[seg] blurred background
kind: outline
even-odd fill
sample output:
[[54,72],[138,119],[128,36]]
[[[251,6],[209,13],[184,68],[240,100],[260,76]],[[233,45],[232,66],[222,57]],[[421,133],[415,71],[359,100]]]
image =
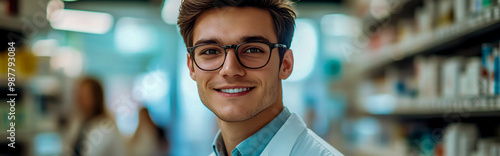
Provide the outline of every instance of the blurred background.
[[[300,0],[295,7],[297,12],[296,29],[291,48],[294,52],[295,64],[291,77],[283,82],[284,105],[302,117],[311,129],[345,155],[453,155],[500,156],[500,100],[500,62],[499,53],[500,27],[500,1],[493,0]],[[61,155],[72,152],[73,142],[65,142],[74,117],[89,112],[84,102],[90,95],[81,81],[82,77],[93,77],[103,86],[104,108],[110,118],[116,125],[117,131],[98,131],[89,135],[99,142],[111,134],[123,143],[129,155],[207,155],[212,151],[211,144],[218,129],[216,118],[199,100],[196,84],[189,76],[186,64],[186,49],[176,24],[180,0],[0,0],[0,88],[0,139],[0,155]],[[17,93],[15,109],[15,149],[9,147],[9,114],[12,110],[7,94]],[[15,91],[11,93],[8,81],[9,42],[15,42]]]

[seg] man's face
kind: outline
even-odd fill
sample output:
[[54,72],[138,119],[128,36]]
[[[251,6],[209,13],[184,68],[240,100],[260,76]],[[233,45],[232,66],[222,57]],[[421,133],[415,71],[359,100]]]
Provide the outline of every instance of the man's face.
[[[234,49],[228,49],[226,58],[224,64],[220,69],[213,71],[204,71],[198,68],[188,53],[188,65],[192,79],[196,81],[200,97],[205,106],[211,110],[221,120],[233,122],[244,121],[255,116],[273,104],[281,104],[281,79],[286,79],[291,73],[293,66],[293,58],[290,50],[287,50],[284,63],[280,69],[279,64],[279,57],[278,48],[274,48],[271,53],[271,57],[268,64],[264,67],[259,69],[249,69],[242,66],[237,60]],[[267,10],[250,7],[239,8],[233,7],[225,7],[208,10],[203,13],[198,17],[194,26],[193,37],[193,43],[196,45],[204,43],[215,43],[221,45],[235,45],[255,40],[258,41],[266,41],[272,43],[279,43],[275,32],[272,18]],[[228,89],[233,89],[229,93]]]

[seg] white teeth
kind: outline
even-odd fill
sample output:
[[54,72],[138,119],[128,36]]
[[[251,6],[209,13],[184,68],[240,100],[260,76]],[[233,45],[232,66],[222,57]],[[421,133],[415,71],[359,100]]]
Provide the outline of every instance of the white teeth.
[[249,88],[234,88],[232,89],[221,89],[222,92],[227,93],[232,93],[230,94],[236,93],[243,92],[251,89]]

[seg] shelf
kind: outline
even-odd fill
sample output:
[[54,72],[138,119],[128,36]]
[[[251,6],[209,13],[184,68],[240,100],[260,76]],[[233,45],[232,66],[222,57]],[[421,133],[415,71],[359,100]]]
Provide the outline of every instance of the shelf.
[[447,99],[425,100],[424,99],[418,100],[400,99],[396,101],[396,106],[392,112],[387,114],[377,114],[371,113],[365,110],[361,110],[371,115],[384,116],[416,116],[439,117],[456,116],[458,115],[466,117],[471,116],[495,116],[500,117],[500,96],[484,96],[482,97],[456,98],[451,99]]
[[500,7],[497,6],[489,12],[477,17],[461,23],[455,23],[449,26],[435,30],[432,32],[416,35],[407,40],[401,42],[393,46],[385,46],[376,51],[360,52],[354,61],[354,62],[361,65],[355,67],[355,73],[358,74],[368,73],[373,71],[377,71],[390,64],[401,60],[413,57],[420,54],[427,54],[440,52],[460,45],[478,38],[482,36],[500,29]]

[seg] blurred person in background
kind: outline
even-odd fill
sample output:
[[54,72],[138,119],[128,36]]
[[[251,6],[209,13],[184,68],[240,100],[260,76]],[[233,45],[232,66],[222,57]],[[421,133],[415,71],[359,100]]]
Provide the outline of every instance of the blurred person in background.
[[341,156],[342,154],[308,128],[300,117],[283,106],[281,81],[288,78],[291,74],[293,69],[293,51],[289,49],[293,35],[296,15],[292,7],[292,2],[287,0],[184,0],[181,5],[178,24],[188,51],[187,62],[191,78],[196,81],[200,98],[204,105],[217,116],[220,129],[213,142],[213,155],[222,156],[245,156],[266,155],[279,156],[283,155],[314,156],[322,155],[335,156]]
[[165,134],[164,130],[156,125],[150,117],[148,109],[143,107],[139,111],[139,122],[136,130],[132,138],[128,141],[127,145],[129,152],[127,153],[131,156],[153,156],[164,155],[168,154],[169,145],[167,140]]
[[76,112],[71,114],[65,136],[64,151],[64,155],[85,156],[98,156],[125,155],[125,146],[122,135],[119,133],[114,120],[106,111],[104,101],[104,92],[102,86],[97,79],[87,77],[78,82],[75,96],[76,108]]

